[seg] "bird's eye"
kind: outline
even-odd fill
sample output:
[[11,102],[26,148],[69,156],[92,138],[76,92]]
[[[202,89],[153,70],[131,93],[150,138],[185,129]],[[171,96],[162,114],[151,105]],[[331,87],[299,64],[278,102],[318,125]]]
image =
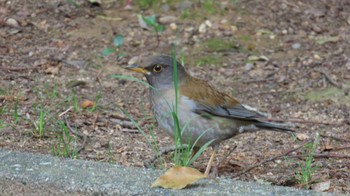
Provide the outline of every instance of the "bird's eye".
[[163,70],[163,66],[161,65],[156,65],[153,67],[153,71],[156,72],[161,72]]

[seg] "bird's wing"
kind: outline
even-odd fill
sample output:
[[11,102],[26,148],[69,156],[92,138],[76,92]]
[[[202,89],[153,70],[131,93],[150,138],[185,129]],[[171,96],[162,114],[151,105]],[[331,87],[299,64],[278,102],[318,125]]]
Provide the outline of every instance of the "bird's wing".
[[193,110],[197,113],[203,113],[203,112],[216,116],[224,117],[229,118],[235,118],[245,120],[255,120],[259,119],[266,118],[266,116],[259,112],[246,108],[246,106],[239,104],[240,105],[230,106],[224,105],[213,107],[208,106],[200,103],[197,103],[196,108]]
[[197,113],[207,113],[211,115],[229,118],[235,118],[245,120],[256,120],[262,118],[266,118],[266,116],[259,112],[247,106],[241,104],[236,100],[228,95],[218,91],[211,87],[209,84],[202,80],[191,78],[185,83],[186,85],[180,85],[180,94],[187,97],[195,102],[195,107],[191,109]]

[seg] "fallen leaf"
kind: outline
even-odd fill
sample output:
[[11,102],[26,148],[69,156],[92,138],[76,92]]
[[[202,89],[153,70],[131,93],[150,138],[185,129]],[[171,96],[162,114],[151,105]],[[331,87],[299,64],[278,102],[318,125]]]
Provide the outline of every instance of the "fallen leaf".
[[117,51],[116,50],[115,48],[105,48],[101,53],[101,55],[105,57]]
[[149,30],[151,29],[144,20],[142,16],[143,15],[137,15],[140,27],[144,29]]
[[192,184],[200,179],[208,178],[208,176],[204,174],[193,168],[187,167],[176,166],[172,168],[171,168],[167,171],[154,182],[151,186],[151,188],[157,187],[161,187],[171,189],[182,189],[191,184]]
[[84,109],[88,107],[93,107],[94,106],[94,102],[89,100],[86,100],[81,103],[81,107]]
[[44,69],[44,72],[48,74],[57,75],[59,72],[62,66],[63,65],[59,62],[55,60],[49,60],[47,61],[46,62],[46,63],[42,65]]
[[83,86],[87,85],[87,82],[80,80],[71,80],[73,81],[69,81],[66,85],[67,88],[73,88],[79,86]]
[[260,55],[262,56],[255,56],[253,55],[248,57],[248,61],[252,62],[259,61],[264,61],[264,62],[269,60],[266,56]]
[[323,152],[324,151],[329,151],[333,150],[334,147],[329,143],[326,143],[324,146]]
[[335,42],[339,41],[339,37],[337,36],[320,36],[316,37],[316,42],[321,45],[322,45],[329,42]]
[[298,139],[302,141],[310,138],[307,134],[301,133],[297,133],[296,136]]
[[113,41],[113,42],[116,47],[120,47],[123,43],[124,42],[124,38],[121,34],[117,34]]

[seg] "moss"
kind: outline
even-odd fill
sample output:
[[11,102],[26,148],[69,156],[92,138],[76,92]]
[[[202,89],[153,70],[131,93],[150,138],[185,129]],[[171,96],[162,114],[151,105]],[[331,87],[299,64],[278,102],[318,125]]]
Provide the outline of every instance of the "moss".
[[213,54],[213,55],[202,56],[200,57],[196,60],[196,64],[197,66],[210,65],[219,65],[223,64],[224,60],[224,57],[223,59],[222,55],[217,54]]
[[235,50],[233,51],[238,51],[240,50],[236,47],[237,43],[235,40],[231,39],[213,38],[205,41],[199,46],[199,50],[210,52],[222,52]]
[[350,96],[345,94],[344,90],[334,87],[330,87],[325,89],[314,91],[307,92],[306,99],[312,102],[316,102],[330,100],[337,104],[345,104],[350,105]]

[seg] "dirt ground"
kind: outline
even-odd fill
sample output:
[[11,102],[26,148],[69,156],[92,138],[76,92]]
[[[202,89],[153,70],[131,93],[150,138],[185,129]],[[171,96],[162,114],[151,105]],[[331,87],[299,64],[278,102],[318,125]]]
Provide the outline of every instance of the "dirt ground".
[[[123,66],[153,54],[172,54],[174,43],[180,60],[184,60],[186,69],[194,76],[210,81],[212,85],[235,97],[244,103],[271,114],[273,119],[284,119],[295,124],[296,136],[263,131],[240,135],[222,143],[218,158],[223,160],[219,169],[220,176],[249,181],[338,193],[350,193],[350,142],[349,119],[350,97],[350,2],[333,0],[288,1],[284,0],[192,1],[153,1],[153,5],[146,6],[136,2],[132,2],[132,9],[125,9],[125,1],[109,1],[100,5],[85,1],[43,0],[0,0],[0,147],[10,149],[81,159],[107,162],[129,166],[141,167],[156,154],[146,142],[152,140],[151,131],[162,150],[173,145],[173,141],[153,123],[148,96],[148,89],[134,81],[112,77],[113,74],[131,76],[142,79],[142,76],[125,70]],[[285,153],[317,137],[317,133],[321,134],[316,148],[311,166],[313,171],[309,182],[302,182],[298,177],[310,148],[304,147],[289,153]],[[165,31],[157,34],[151,29],[144,29],[137,18],[139,14],[146,16],[156,15],[159,23],[165,26]],[[193,165],[204,171],[211,152],[209,148]],[[125,112],[129,113],[139,124],[145,132],[145,136],[133,126]],[[279,156],[246,172],[239,173],[250,166],[275,156]],[[119,34],[124,38],[121,46],[115,47],[112,40]],[[94,102],[95,107],[83,109],[80,105],[87,100]],[[167,167],[172,165],[171,154],[163,156]],[[107,48],[115,48],[114,52],[109,55],[103,52]],[[162,168],[165,164],[156,164],[156,168]],[[77,132],[70,131],[67,123]],[[234,146],[238,147],[230,153]]]

